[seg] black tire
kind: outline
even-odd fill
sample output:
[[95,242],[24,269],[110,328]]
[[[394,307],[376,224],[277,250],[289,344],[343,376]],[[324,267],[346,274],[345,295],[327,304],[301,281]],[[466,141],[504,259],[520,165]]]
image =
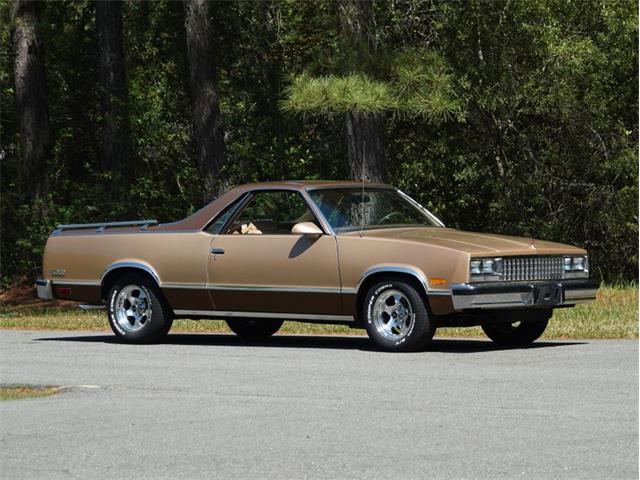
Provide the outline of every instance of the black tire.
[[281,327],[283,323],[283,320],[273,319],[229,319],[225,321],[229,327],[234,333],[242,338],[249,340],[259,340],[267,338],[276,333]]
[[424,301],[418,291],[411,285],[401,280],[389,280],[376,283],[368,291],[364,299],[363,308],[363,320],[369,337],[376,346],[384,350],[397,352],[404,351],[412,351],[424,347],[433,337],[435,330]]
[[493,342],[502,345],[527,345],[532,343],[540,337],[544,332],[550,320],[545,320],[508,323],[493,323],[480,325],[484,332]]
[[[148,277],[138,274],[126,274],[116,280],[109,293],[107,300],[109,324],[117,337],[127,343],[151,343],[161,341],[170,330],[173,320],[173,312],[164,299],[156,283]],[[133,305],[129,298],[136,298],[137,305]]]

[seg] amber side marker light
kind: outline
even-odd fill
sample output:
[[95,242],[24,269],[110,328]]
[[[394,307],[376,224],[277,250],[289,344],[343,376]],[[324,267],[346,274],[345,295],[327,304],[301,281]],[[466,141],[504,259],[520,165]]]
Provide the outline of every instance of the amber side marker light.
[[448,283],[446,279],[438,277],[431,277],[433,278],[429,278],[429,284],[432,286],[434,286],[439,285],[437,286],[447,285],[447,283]]

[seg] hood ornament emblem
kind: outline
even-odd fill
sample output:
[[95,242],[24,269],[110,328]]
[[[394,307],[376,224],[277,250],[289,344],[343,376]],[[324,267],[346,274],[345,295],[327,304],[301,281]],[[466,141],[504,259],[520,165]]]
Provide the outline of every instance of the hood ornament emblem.
[[530,248],[532,249],[536,249],[535,241],[534,239],[530,239]]

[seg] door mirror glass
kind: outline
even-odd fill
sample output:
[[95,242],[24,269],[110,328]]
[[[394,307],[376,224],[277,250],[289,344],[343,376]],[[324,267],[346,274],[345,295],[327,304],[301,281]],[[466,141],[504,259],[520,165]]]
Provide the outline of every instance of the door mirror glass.
[[305,236],[316,237],[320,236],[324,233],[319,227],[312,222],[301,222],[296,224],[291,228],[291,233]]

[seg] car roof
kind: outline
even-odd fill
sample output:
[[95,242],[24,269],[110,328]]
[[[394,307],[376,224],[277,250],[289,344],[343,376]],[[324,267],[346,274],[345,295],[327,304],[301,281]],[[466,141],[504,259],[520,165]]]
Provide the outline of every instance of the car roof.
[[[343,180],[339,181],[331,180],[288,180],[284,181],[272,181],[239,185],[231,189],[187,218],[172,223],[155,226],[148,229],[150,231],[201,230],[216,216],[227,206],[246,193],[256,190],[281,189],[294,190],[304,190],[310,188],[338,188],[361,187],[363,182],[359,181],[349,180]],[[392,188],[391,186],[383,183],[364,182],[365,187]]]
[[292,187],[302,189],[311,187],[315,188],[338,187],[342,187],[361,186],[363,182],[368,187],[376,186],[377,187],[389,187],[389,185],[383,183],[352,180],[285,180],[283,181],[271,181],[255,183],[250,183],[237,186],[236,188],[246,191],[253,189],[266,188],[290,188]]

